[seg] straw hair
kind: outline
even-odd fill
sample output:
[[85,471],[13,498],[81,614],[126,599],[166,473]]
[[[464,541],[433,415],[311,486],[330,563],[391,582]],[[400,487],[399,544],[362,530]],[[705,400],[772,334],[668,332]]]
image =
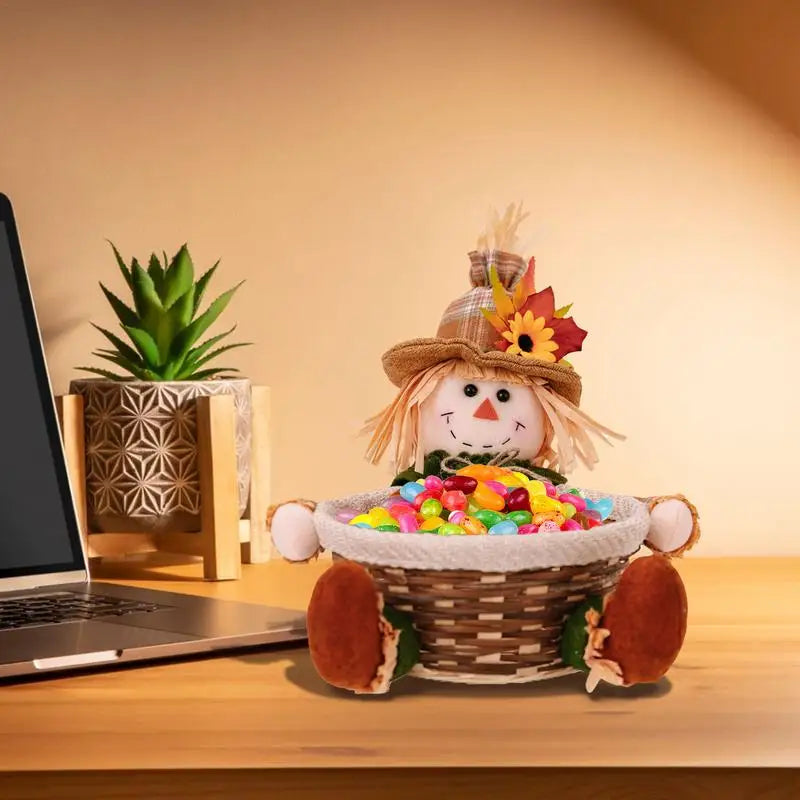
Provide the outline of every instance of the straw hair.
[[501,367],[481,365],[456,359],[450,359],[430,366],[412,376],[405,384],[389,406],[366,422],[362,433],[372,433],[366,453],[367,459],[374,464],[378,463],[394,443],[391,455],[394,466],[400,470],[412,465],[419,470],[424,459],[424,442],[420,448],[420,408],[444,378],[452,375],[464,379],[489,380],[528,386],[532,388],[545,413],[545,439],[541,450],[534,461],[534,465],[568,472],[573,469],[578,461],[590,469],[598,462],[598,455],[589,433],[610,444],[611,437],[620,440],[624,437],[597,423],[575,405],[553,391],[543,379],[530,377]]

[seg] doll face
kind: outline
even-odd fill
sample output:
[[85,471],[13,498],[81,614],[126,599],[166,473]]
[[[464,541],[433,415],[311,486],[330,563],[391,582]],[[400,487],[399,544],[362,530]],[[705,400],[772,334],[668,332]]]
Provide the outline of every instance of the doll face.
[[422,445],[425,451],[443,450],[449,453],[469,452],[474,453],[484,452],[493,453],[519,448],[521,458],[532,459],[538,455],[545,439],[545,414],[532,389],[523,385],[484,380],[466,379],[450,376],[443,379],[430,397],[423,402],[420,408],[420,418]]

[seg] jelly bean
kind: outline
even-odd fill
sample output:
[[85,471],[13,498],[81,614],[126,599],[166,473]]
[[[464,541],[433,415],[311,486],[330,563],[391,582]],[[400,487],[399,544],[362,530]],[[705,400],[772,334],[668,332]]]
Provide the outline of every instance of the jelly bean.
[[588,529],[591,529],[595,527],[601,526],[601,521],[595,519],[589,518],[587,521]]
[[358,515],[358,512],[352,509],[343,509],[336,513],[336,518],[339,522],[348,523],[355,517]]
[[583,512],[583,516],[588,520],[592,520],[598,522],[598,523],[602,521],[601,516],[599,512],[590,508]]
[[425,489],[437,494],[441,493],[443,489],[443,481],[436,475],[429,475],[424,480],[424,485]]
[[487,526],[480,520],[471,516],[465,516],[463,520],[459,523],[468,535],[483,535],[487,533]]
[[446,479],[443,484],[444,491],[460,491],[467,495],[471,494],[478,485],[478,479],[464,475],[455,475]]
[[460,525],[467,516],[463,510],[452,510],[448,516],[448,521],[452,523]]
[[452,523],[446,522],[437,530],[438,534],[443,536],[458,535],[465,535],[465,531],[461,526]]
[[473,516],[486,526],[488,528],[490,528],[496,524],[503,520],[503,516],[495,511],[488,509],[481,509],[471,516]]
[[520,485],[524,486],[531,480],[529,476],[517,471],[511,471],[511,475],[519,481]]
[[584,499],[578,495],[571,493],[560,494],[559,501],[565,504],[571,504],[578,512],[586,510],[586,503]]
[[489,535],[516,535],[518,531],[518,527],[512,520],[504,519],[489,528]]
[[518,510],[516,511],[512,511],[508,513],[506,518],[511,520],[519,526],[530,524],[532,520],[532,515],[530,511],[522,510]]
[[474,478],[480,481],[493,480],[497,474],[495,468],[486,465],[472,464],[457,471],[457,476],[462,476],[462,475]]
[[534,514],[541,512],[559,510],[560,512],[561,505],[559,501],[548,496],[537,495],[530,498],[530,509]]
[[505,506],[505,502],[504,498],[495,492],[484,483],[479,483],[472,495],[475,502],[483,508],[498,511],[502,511]]
[[392,507],[393,504],[408,502],[402,498],[399,493],[391,495],[384,503],[384,507],[388,509]]
[[550,483],[545,481],[544,484],[547,496],[551,498],[557,498],[559,494],[555,486]]
[[412,514],[412,516],[415,512],[414,506],[404,501],[403,502],[394,504],[388,509],[389,513],[393,518],[398,519],[403,515]]
[[494,480],[486,481],[486,486],[488,487],[497,494],[502,497],[505,497],[508,493],[508,489],[505,485],[498,481]]
[[541,481],[537,480],[533,480],[528,482],[525,486],[530,496],[543,495],[547,495],[546,485]]
[[511,511],[531,511],[530,498],[529,494],[526,488],[519,487],[513,490],[506,496],[506,507]]
[[568,502],[564,502],[562,505],[562,513],[569,521],[576,513],[576,508],[572,503]]
[[583,529],[579,522],[573,519],[567,519],[562,526],[562,530],[567,531],[582,531]]
[[372,529],[373,527],[372,525],[366,522],[361,522],[357,523],[349,523],[354,526],[360,528]]
[[513,474],[506,474],[508,475],[497,476],[494,480],[504,485],[509,489],[517,488],[523,486],[525,482],[521,480]]
[[600,519],[603,520],[607,519],[613,511],[614,503],[612,498],[604,497],[594,501],[587,501],[587,506],[589,510],[594,510],[600,515]]
[[398,520],[400,532],[408,533],[415,532],[420,529],[415,514],[405,514],[400,516]]
[[473,515],[482,509],[472,498],[468,498],[468,505],[466,510],[469,515]]
[[446,522],[442,519],[437,517],[428,517],[420,524],[419,529],[420,530],[428,532],[437,530]]
[[416,496],[424,491],[424,488],[417,483],[413,482],[408,482],[401,487],[400,492],[400,496],[405,500],[412,503]]
[[539,532],[555,532],[560,531],[560,526],[555,522],[551,520],[547,520],[542,523],[539,527]]
[[393,519],[389,511],[386,508],[378,506],[380,507],[374,507],[369,510],[368,515],[372,521],[384,520],[393,521]]
[[565,521],[565,517],[561,513],[553,511],[545,512],[533,514],[533,522],[541,527],[544,522],[549,521],[555,522],[559,530]]
[[365,524],[372,528],[370,517],[366,514],[359,514],[351,519],[349,523],[351,525],[358,525]]
[[534,524],[527,524],[519,526],[518,534],[522,535],[533,534],[539,532],[539,527]]
[[416,483],[424,487],[425,485],[425,478],[421,478],[417,480]]
[[394,532],[399,532],[400,530],[398,525],[385,524],[383,525],[378,525],[375,529],[379,531]]
[[463,491],[457,490],[450,490],[443,493],[441,497],[441,502],[444,507],[452,511],[459,510],[463,511],[467,506],[467,499]]
[[428,499],[436,499],[431,493],[426,490],[422,490],[414,499],[412,504],[415,510],[419,511],[423,503]]
[[438,518],[442,511],[442,504],[436,498],[427,498],[421,505],[420,512],[424,518]]

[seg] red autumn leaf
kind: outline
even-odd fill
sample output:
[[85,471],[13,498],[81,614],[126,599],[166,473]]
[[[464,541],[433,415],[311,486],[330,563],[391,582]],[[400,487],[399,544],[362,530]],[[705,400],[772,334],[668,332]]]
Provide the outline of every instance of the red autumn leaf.
[[587,331],[578,327],[573,318],[568,318],[552,318],[547,321],[547,326],[552,328],[554,332],[552,339],[558,344],[558,349],[553,353],[558,361],[570,353],[582,350],[582,344],[587,334]]
[[535,318],[542,317],[549,321],[554,315],[555,311],[555,304],[553,291],[551,287],[547,288],[530,296],[519,310],[519,314],[524,315],[529,309]]

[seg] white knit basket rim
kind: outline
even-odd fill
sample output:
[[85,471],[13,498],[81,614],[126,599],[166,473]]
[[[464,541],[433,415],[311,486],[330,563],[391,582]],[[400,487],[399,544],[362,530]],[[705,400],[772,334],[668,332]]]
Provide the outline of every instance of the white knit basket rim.
[[586,564],[630,555],[638,550],[645,540],[649,527],[649,512],[646,505],[633,497],[593,491],[585,492],[590,498],[611,497],[614,502],[614,521],[587,531],[566,531],[518,536],[442,536],[420,533],[409,534],[377,531],[350,525],[338,521],[335,516],[340,510],[353,509],[361,512],[381,504],[392,494],[392,490],[382,490],[319,503],[315,513],[315,525],[322,547],[348,559],[377,566],[430,570],[467,570],[491,573],[502,573]]

